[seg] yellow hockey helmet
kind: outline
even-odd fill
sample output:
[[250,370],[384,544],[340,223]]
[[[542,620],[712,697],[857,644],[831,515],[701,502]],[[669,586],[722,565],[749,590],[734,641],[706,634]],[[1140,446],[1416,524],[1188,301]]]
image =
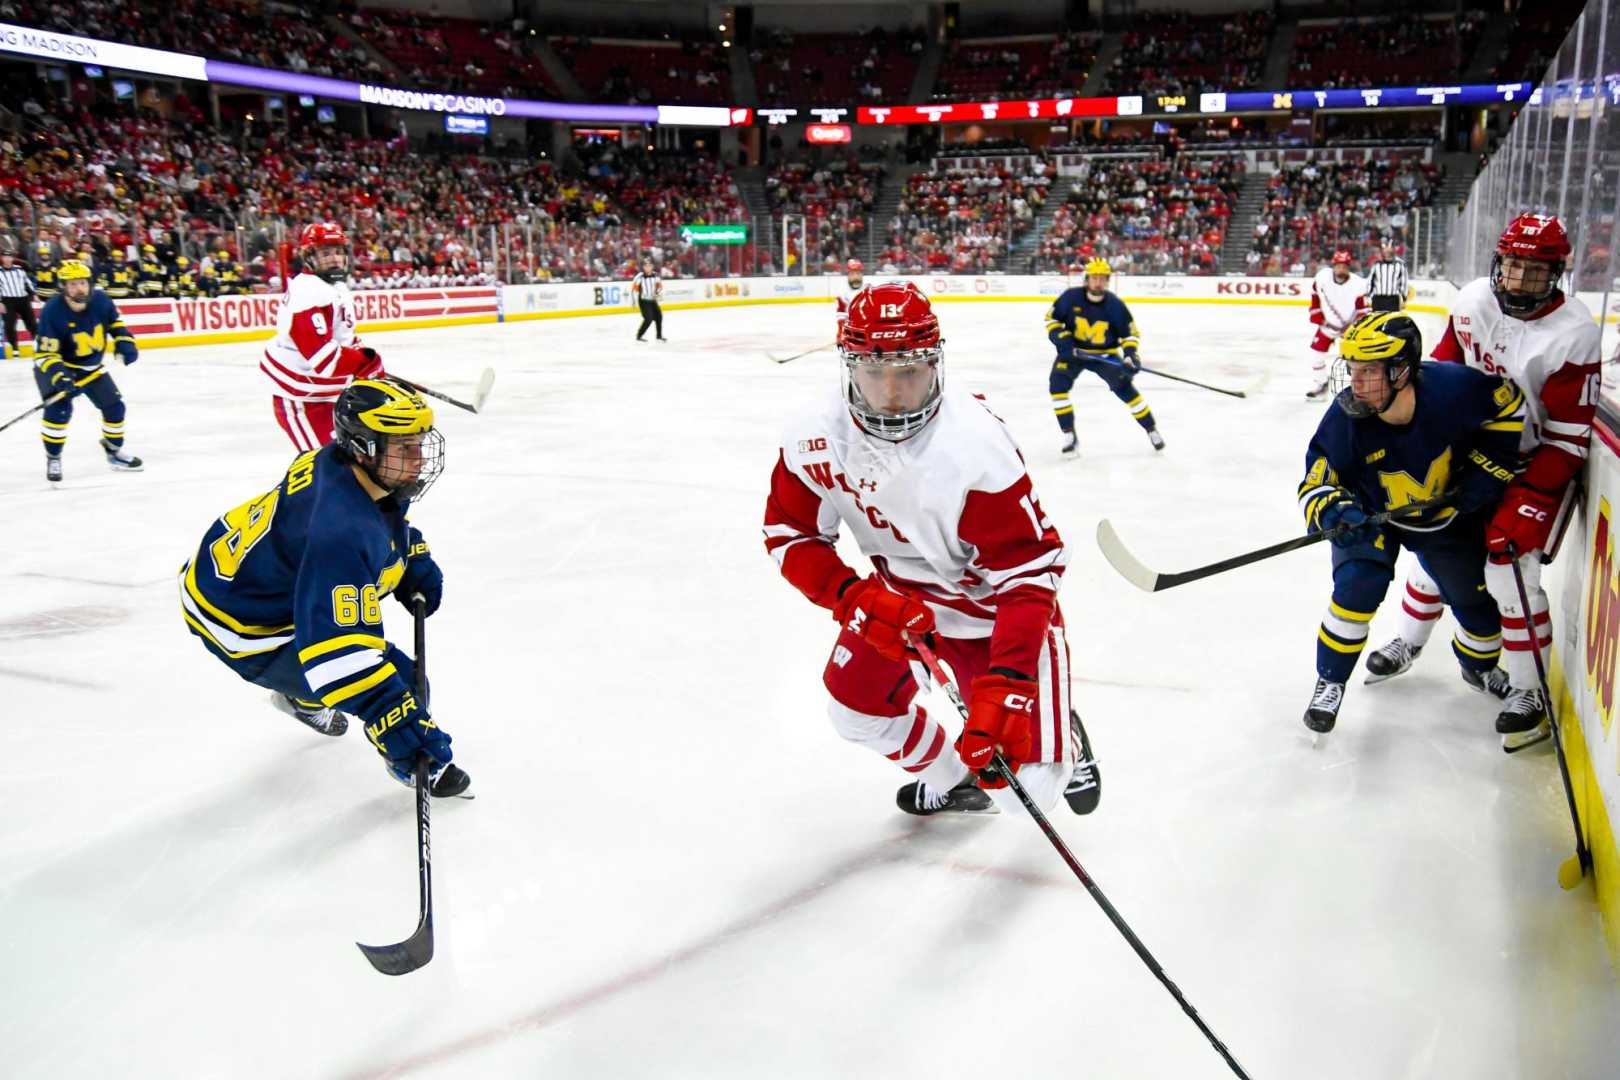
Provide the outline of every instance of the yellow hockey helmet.
[[92,276],[90,268],[85,262],[77,259],[63,261],[57,269],[57,281],[64,283],[76,280],[82,280],[89,281]]
[[[1417,377],[1423,349],[1421,333],[1414,320],[1404,312],[1377,312],[1360,316],[1347,327],[1340,339],[1340,360],[1334,371],[1337,404],[1350,416],[1359,418],[1378,414],[1390,407],[1399,391]],[[1376,405],[1357,396],[1352,385],[1353,378],[1352,367],[1377,364],[1383,367],[1387,392],[1382,405]]]
[[[334,440],[343,458],[363,468],[374,483],[402,499],[419,499],[442,471],[444,463],[444,438],[435,428],[433,411],[421,395],[411,388],[384,377],[356,380],[344,389],[333,409]],[[399,451],[390,453],[392,443],[404,444]]]
[[1086,275],[1111,275],[1113,271],[1109,263],[1101,257],[1092,257],[1085,265],[1084,271]]

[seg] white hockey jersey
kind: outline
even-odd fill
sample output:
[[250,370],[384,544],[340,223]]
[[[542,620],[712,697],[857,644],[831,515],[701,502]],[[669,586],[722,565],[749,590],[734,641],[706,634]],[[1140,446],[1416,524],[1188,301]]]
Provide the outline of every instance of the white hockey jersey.
[[277,311],[277,334],[265,351],[259,367],[271,379],[273,396],[295,401],[310,402],[334,401],[354,377],[378,371],[376,362],[365,355],[356,332],[351,293],[345,283],[332,284],[311,273],[301,273],[293,277]]
[[1541,490],[1556,494],[1578,470],[1586,457],[1601,381],[1601,335],[1590,311],[1578,298],[1564,297],[1548,310],[1530,319],[1513,318],[1502,312],[1486,277],[1463,286],[1454,299],[1443,336],[1432,352],[1433,359],[1464,363],[1492,375],[1506,375],[1525,393],[1529,414],[1520,445],[1529,458],[1526,481]]
[[846,319],[850,303],[864,285],[858,287],[850,285],[847,278],[841,279],[834,292],[837,322],[841,323]]
[[1331,338],[1338,338],[1353,319],[1367,308],[1367,280],[1351,273],[1342,284],[1335,280],[1332,266],[1320,269],[1313,281],[1309,321],[1320,326],[1322,333]]
[[833,549],[843,525],[888,585],[929,605],[941,635],[967,639],[992,637],[992,664],[1034,672],[1067,557],[1062,539],[1043,514],[1019,450],[1002,422],[974,395],[946,391],[937,415],[916,435],[898,444],[868,436],[855,422],[841,396],[788,427],[773,477],[764,523],[765,544],[791,582],[821,607],[836,608],[838,587],[854,574]]

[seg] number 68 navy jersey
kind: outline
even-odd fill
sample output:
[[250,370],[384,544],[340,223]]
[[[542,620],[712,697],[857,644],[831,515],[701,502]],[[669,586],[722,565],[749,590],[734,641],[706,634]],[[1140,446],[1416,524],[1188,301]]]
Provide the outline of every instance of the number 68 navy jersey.
[[383,639],[381,600],[398,586],[412,557],[431,558],[419,532],[405,521],[408,505],[389,497],[375,502],[331,445],[297,456],[277,487],[224,513],[207,531],[195,555],[180,569],[180,592],[185,622],[211,651],[246,680],[272,686],[301,679],[322,703],[372,722],[412,699],[412,686],[391,657],[398,652]]

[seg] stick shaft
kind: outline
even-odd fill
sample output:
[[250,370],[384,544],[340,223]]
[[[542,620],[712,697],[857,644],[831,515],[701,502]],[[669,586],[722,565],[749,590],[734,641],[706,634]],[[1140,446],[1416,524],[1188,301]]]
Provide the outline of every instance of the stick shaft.
[[[1009,787],[1071,870],[1144,963],[1172,996],[1237,1076],[1248,1080],[1248,1076],[1223,1043],[1208,1026],[1085,870],[1019,780],[1014,770],[998,752],[994,758],[993,768],[1006,780]],[[942,686],[966,723],[968,710],[961,696],[959,688],[940,664],[937,656],[923,638],[913,637],[912,642],[936,682]]]
[[461,401],[451,396],[391,373],[388,378],[408,388],[470,412],[477,413],[478,409],[472,405]]

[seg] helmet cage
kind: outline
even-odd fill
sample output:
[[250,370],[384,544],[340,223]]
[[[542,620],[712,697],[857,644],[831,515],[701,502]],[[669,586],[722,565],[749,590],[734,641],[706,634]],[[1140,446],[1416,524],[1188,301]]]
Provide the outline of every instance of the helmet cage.
[[[927,347],[889,351],[856,352],[841,344],[839,350],[843,362],[842,381],[845,400],[858,425],[870,435],[891,442],[903,441],[920,431],[937,413],[941,402],[943,386],[943,341]],[[915,409],[897,413],[887,411],[869,400],[861,389],[859,375],[862,369],[878,370],[919,365],[927,365],[931,372],[930,384],[923,402]]]
[[1493,255],[1489,273],[1490,289],[1504,314],[1519,318],[1530,316],[1553,300],[1559,292],[1559,283],[1566,269],[1566,261],[1539,259],[1526,255],[1513,256],[1533,265],[1539,265],[1548,271],[1545,283],[1539,292],[1511,291],[1507,288],[1504,262],[1507,256],[1499,251]]

